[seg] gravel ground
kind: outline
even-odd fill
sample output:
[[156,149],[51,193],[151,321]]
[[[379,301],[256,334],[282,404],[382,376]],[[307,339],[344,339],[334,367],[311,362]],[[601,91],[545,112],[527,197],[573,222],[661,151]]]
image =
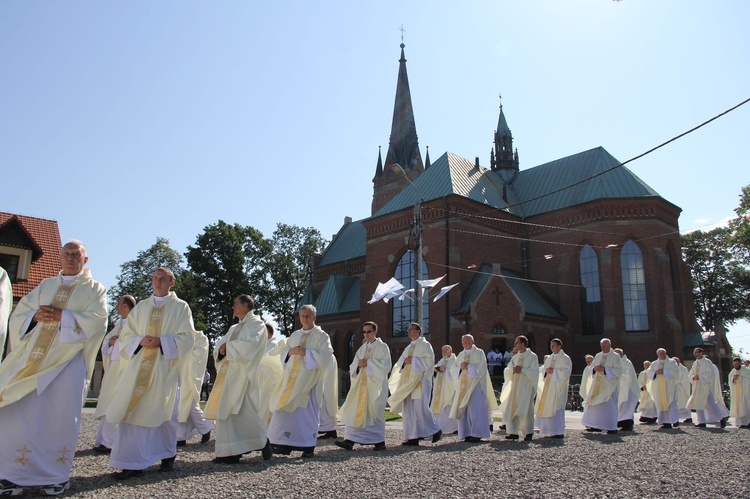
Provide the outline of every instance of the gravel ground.
[[197,438],[179,450],[174,472],[158,473],[155,465],[143,476],[121,483],[112,479],[106,456],[92,452],[97,423],[89,413],[84,415],[68,496],[93,497],[300,497],[304,496],[361,498],[402,497],[691,497],[750,497],[749,467],[750,431],[733,427],[700,429],[688,424],[672,430],[661,430],[656,426],[636,426],[635,432],[612,435],[588,433],[569,429],[564,440],[537,438],[531,442],[505,441],[502,433],[495,432],[488,443],[466,444],[451,434],[436,444],[424,443],[418,448],[400,447],[401,431],[397,428],[387,428],[387,451],[375,453],[368,447],[356,447],[351,453],[336,447],[330,439],[320,443],[312,460],[302,460],[296,452],[289,457],[277,456],[265,463],[258,452],[245,456],[237,466],[212,464],[214,440],[202,446]]

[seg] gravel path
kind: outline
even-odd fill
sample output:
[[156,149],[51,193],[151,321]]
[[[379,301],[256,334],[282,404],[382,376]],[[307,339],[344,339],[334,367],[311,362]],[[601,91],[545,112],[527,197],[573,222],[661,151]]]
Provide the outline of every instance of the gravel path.
[[92,452],[97,422],[85,413],[68,496],[103,497],[300,497],[304,496],[361,498],[404,497],[668,497],[750,497],[749,467],[750,431],[733,427],[700,429],[690,425],[670,430],[659,430],[657,426],[637,426],[634,432],[608,435],[569,430],[564,440],[536,438],[531,442],[504,441],[502,433],[495,432],[488,443],[466,444],[451,434],[436,444],[424,443],[417,449],[400,447],[401,430],[391,427],[387,429],[387,451],[373,454],[370,447],[356,447],[351,453],[338,448],[329,439],[318,446],[315,458],[303,461],[296,452],[290,457],[275,456],[271,461],[263,462],[259,453],[251,453],[236,465],[212,464],[214,440],[201,446],[196,438],[180,449],[173,473],[158,473],[154,466],[143,476],[119,483],[112,479],[106,456]]

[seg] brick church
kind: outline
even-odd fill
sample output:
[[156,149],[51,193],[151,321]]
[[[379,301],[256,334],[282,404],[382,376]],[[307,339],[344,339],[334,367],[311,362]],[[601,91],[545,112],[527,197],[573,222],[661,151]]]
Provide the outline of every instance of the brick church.
[[[597,354],[602,336],[623,349],[639,372],[643,360],[654,359],[660,346],[683,359],[692,359],[693,346],[705,346],[708,354],[730,354],[726,339],[702,333],[695,319],[689,271],[682,259],[678,220],[681,209],[659,195],[600,146],[531,168],[522,168],[501,104],[492,149],[483,167],[481,159],[470,160],[447,151],[431,163],[428,150],[423,159],[420,152],[402,43],[389,148],[384,157],[380,151],[374,171],[371,216],[354,222],[349,217],[316,263],[313,279],[302,301],[317,305],[318,324],[330,334],[339,366],[346,370],[362,340],[361,323],[371,320],[379,324],[379,336],[390,346],[394,360],[409,343],[406,328],[415,318],[415,302],[410,298],[368,303],[378,284],[395,277],[408,289],[415,286],[415,204],[421,200],[422,279],[445,278],[424,294],[422,327],[437,354],[445,343],[459,352],[463,333],[472,333],[479,348],[505,350],[519,333],[525,335],[540,359],[549,352],[549,340],[558,336],[574,363],[574,374],[583,371],[585,353]],[[439,300],[432,301],[442,285],[459,284]]]

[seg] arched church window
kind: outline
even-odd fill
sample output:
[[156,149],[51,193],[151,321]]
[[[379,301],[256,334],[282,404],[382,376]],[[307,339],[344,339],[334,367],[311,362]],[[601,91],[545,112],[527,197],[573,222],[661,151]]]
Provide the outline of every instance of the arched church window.
[[649,327],[645,278],[645,273],[642,252],[633,241],[629,239],[622,248],[620,261],[623,291],[623,300],[626,331],[647,331]]
[[602,333],[603,325],[603,316],[601,294],[599,278],[598,258],[591,246],[587,244],[583,246],[579,254],[579,268],[581,284],[581,326],[583,335],[597,335]]
[[[414,292],[407,294],[402,301],[399,296],[394,298],[390,301],[393,305],[393,337],[406,336],[409,323],[416,321],[416,297]],[[413,250],[408,250],[404,254],[397,265],[394,276],[406,289],[415,289],[415,254]],[[422,312],[422,323],[421,323],[423,334],[429,333],[429,300],[426,292],[425,294]],[[428,279],[428,275],[426,263],[422,260],[422,279]]]

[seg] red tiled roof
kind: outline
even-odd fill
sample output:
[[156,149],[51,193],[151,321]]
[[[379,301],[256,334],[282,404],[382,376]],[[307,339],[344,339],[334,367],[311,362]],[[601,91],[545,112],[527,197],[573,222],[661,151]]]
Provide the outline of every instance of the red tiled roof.
[[16,219],[42,251],[41,257],[31,263],[28,279],[20,280],[13,284],[14,299],[19,299],[31,291],[44,279],[58,274],[60,270],[60,262],[59,257],[62,247],[59,229],[57,221],[4,212],[0,212],[0,228],[11,220]]

